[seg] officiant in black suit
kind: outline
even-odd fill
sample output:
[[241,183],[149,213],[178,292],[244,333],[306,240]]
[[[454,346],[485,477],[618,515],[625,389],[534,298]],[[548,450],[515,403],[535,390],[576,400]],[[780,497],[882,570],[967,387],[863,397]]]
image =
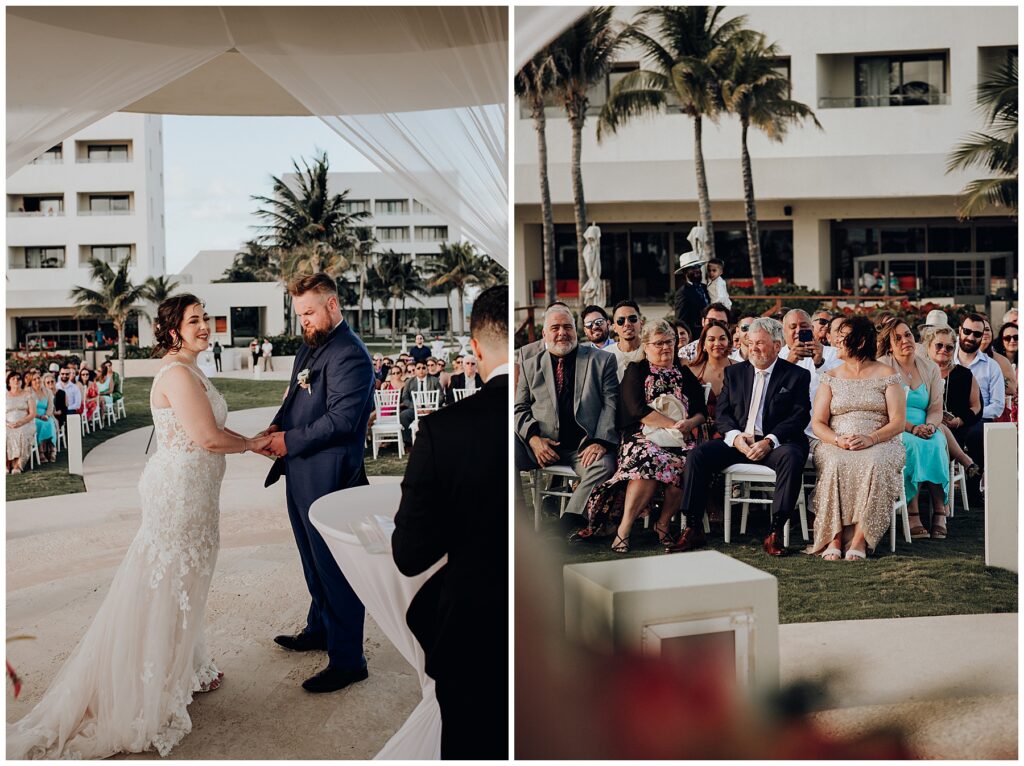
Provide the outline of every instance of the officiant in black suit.
[[422,419],[402,484],[402,498],[392,539],[394,561],[405,576],[421,574],[446,554],[449,560],[418,592],[407,612],[407,623],[425,650],[427,674],[434,678],[442,720],[441,758],[448,759],[508,759],[508,691],[508,513],[507,502],[509,422],[508,411],[508,290],[503,285],[483,291],[472,306],[471,343],[484,383],[478,393]]
[[736,463],[756,463],[773,469],[777,476],[772,505],[771,531],[764,541],[764,552],[774,556],[784,555],[783,528],[794,515],[799,495],[802,490],[802,474],[810,446],[804,431],[810,420],[809,371],[779,358],[783,340],[782,323],[770,318],[760,318],[752,322],[748,334],[748,360],[726,368],[723,388],[716,401],[715,424],[725,438],[705,442],[690,452],[685,468],[682,511],[688,523],[677,542],[668,548],[669,552],[688,551],[705,544],[702,522],[706,510],[709,484],[715,474]]

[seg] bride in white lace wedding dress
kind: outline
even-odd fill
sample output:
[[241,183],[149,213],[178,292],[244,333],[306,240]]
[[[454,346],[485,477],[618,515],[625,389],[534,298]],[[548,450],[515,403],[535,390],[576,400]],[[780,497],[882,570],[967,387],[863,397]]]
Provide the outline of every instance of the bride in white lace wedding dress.
[[7,727],[7,758],[102,758],[121,752],[138,752],[154,749],[163,757],[192,729],[187,707],[195,693],[215,690],[223,678],[204,646],[205,606],[219,547],[219,493],[225,470],[225,455],[263,447],[269,438],[248,439],[225,428],[228,408],[223,397],[196,366],[196,355],[208,346],[209,328],[203,307],[194,296],[175,296],[161,304],[155,329],[159,344],[170,350],[153,381],[150,402],[158,447],[140,478],[141,525],[90,628],[65,663],[38,704],[23,719]]

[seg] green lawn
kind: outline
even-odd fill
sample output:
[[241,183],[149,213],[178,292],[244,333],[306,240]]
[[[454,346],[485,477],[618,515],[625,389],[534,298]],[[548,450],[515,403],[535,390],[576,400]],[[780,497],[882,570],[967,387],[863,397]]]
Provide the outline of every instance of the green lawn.
[[[948,520],[950,535],[945,541],[917,540],[908,545],[899,534],[896,555],[889,553],[888,535],[879,546],[878,553],[865,562],[828,562],[797,552],[801,543],[799,530],[792,535],[790,555],[780,558],[765,556],[760,545],[767,530],[767,513],[752,509],[746,535],[739,535],[739,510],[733,514],[733,543],[723,543],[721,523],[712,523],[708,550],[717,550],[778,577],[780,619],[782,623],[1005,612],[1017,612],[1017,574],[1004,570],[984,566],[984,514],[981,506],[965,513],[958,506],[956,518]],[[558,521],[556,502],[549,497],[540,533],[563,564],[617,559],[621,555],[610,552],[611,541],[569,544],[565,539],[572,530],[570,516]],[[644,530],[638,522],[631,537],[631,556],[665,555],[651,530]]]
[[[68,474],[67,453],[61,452],[56,463],[50,463],[21,474],[6,476],[6,499],[10,501],[86,491],[83,478]],[[127,418],[121,418],[113,425],[83,436],[83,452],[86,456],[94,447],[115,436],[135,429],[153,426],[148,401],[152,378],[135,378],[126,380],[124,384]],[[227,401],[230,411],[275,406],[280,404],[285,381],[257,381],[241,379],[218,379],[215,384]],[[372,460],[372,453],[368,453],[366,464],[368,475],[404,475],[405,460],[399,460],[394,446],[385,447],[377,461]]]

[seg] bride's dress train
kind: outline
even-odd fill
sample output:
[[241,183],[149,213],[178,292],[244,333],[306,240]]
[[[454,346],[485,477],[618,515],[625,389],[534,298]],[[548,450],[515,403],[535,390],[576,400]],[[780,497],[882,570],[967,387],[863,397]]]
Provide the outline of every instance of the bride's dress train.
[[[225,469],[225,456],[205,451],[190,440],[172,409],[151,406],[159,449],[146,465],[139,483],[142,510],[140,527],[90,628],[31,713],[7,728],[7,758],[103,758],[119,752],[137,752],[154,749],[164,756],[192,729],[187,707],[195,692],[208,690],[219,672],[206,651],[204,639],[205,606],[219,546],[219,493]],[[206,390],[218,426],[223,428],[227,415],[226,401],[205,377],[184,365],[200,378]]]

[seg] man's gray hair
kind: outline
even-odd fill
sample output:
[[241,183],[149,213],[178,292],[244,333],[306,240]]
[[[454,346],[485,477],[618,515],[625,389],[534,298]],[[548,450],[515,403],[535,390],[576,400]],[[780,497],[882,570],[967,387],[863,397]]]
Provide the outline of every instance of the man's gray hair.
[[553,315],[558,314],[564,315],[569,317],[575,328],[576,319],[572,311],[567,307],[560,305],[555,305],[548,308],[545,312],[543,318],[543,324],[546,328],[548,318]]
[[787,320],[789,316],[795,314],[800,316],[810,324],[811,319],[810,315],[805,311],[801,309],[790,309],[785,315],[783,321]]
[[773,341],[783,342],[783,324],[777,320],[769,317],[759,317],[751,323],[748,331],[748,335],[756,331],[762,331],[768,333]]
[[474,364],[478,364],[476,357],[471,354],[463,357],[462,359],[463,365],[470,362]]

